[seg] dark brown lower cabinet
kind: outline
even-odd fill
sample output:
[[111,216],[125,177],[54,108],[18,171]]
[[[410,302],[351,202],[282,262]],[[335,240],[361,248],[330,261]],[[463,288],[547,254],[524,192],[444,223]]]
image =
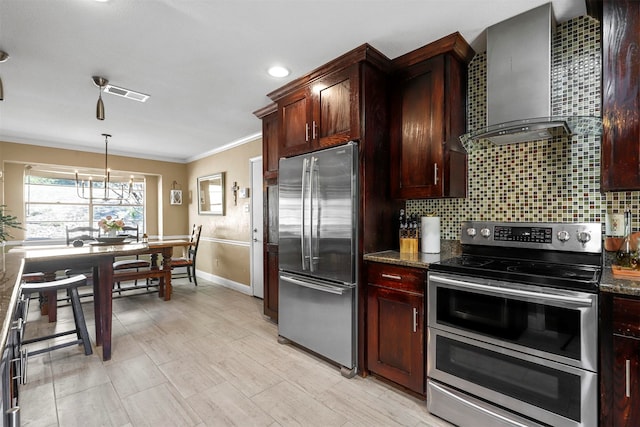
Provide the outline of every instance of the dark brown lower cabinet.
[[613,425],[617,427],[635,427],[640,426],[640,384],[639,380],[640,370],[640,339],[618,335],[614,335],[613,340],[614,366],[613,364]]
[[601,363],[600,368],[601,408],[600,427],[635,427],[640,426],[640,298],[614,295],[607,293],[601,293],[600,356]]
[[279,287],[278,264],[279,260],[278,255],[278,245],[270,244],[264,244],[264,295],[263,304],[264,314],[270,317],[274,322],[278,323],[278,285]]
[[385,378],[421,395],[425,396],[425,313],[424,290],[426,282],[426,272],[419,269],[372,263],[368,265],[367,312],[367,370],[381,377]]

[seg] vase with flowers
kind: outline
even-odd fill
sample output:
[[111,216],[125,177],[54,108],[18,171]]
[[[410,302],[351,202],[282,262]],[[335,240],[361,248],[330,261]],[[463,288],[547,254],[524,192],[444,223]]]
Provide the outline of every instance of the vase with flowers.
[[98,221],[98,225],[108,237],[116,237],[119,231],[123,231],[122,230],[125,224],[122,219],[114,218],[109,215],[103,218]]

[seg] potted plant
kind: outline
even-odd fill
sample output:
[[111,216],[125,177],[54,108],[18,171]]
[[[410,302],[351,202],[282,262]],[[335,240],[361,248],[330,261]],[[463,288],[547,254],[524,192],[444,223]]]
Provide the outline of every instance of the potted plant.
[[9,237],[14,237],[7,230],[11,228],[18,229],[23,229],[20,222],[18,221],[16,216],[6,214],[6,205],[0,205],[0,241],[3,245]]

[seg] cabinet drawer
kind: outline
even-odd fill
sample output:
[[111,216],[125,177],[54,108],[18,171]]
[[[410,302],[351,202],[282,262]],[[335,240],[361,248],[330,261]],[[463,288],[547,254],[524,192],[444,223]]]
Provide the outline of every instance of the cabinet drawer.
[[613,333],[640,338],[640,299],[627,298],[623,297],[613,297]]
[[372,263],[368,265],[368,283],[372,285],[386,287],[424,294],[424,290],[426,281],[426,271],[421,269],[406,267],[395,266],[387,264]]

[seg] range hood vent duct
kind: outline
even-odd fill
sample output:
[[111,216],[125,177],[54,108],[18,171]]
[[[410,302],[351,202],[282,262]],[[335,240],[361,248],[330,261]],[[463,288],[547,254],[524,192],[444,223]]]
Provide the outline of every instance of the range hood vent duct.
[[551,104],[552,43],[556,25],[551,2],[550,2],[487,28],[487,126],[461,136],[463,144],[482,139],[487,139],[497,145],[549,139],[556,136],[571,135],[580,132],[598,133],[600,118],[579,116],[553,116]]

